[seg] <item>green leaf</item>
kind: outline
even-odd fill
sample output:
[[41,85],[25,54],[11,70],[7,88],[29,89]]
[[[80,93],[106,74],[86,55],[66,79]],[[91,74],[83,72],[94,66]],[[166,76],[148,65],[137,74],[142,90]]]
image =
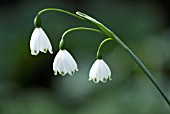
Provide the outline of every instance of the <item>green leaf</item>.
[[99,27],[107,36],[111,37],[112,35],[111,31],[101,23],[95,19],[88,15],[84,13],[77,11],[76,14],[86,19]]

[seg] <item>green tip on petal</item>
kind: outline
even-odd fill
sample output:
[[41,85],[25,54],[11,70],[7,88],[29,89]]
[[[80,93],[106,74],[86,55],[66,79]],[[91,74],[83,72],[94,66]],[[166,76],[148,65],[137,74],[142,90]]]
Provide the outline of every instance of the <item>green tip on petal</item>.
[[106,82],[106,78],[103,78],[103,82]]
[[35,49],[34,51],[35,55],[37,52]]
[[54,71],[54,75],[58,74],[56,73],[58,72]]
[[109,79],[112,80],[112,75],[111,76],[110,74]]
[[72,76],[74,73],[74,71],[71,71]]
[[94,82],[97,83],[97,79],[95,78],[94,77]]
[[63,72],[62,70],[61,75],[64,75],[64,71]]
[[45,47],[43,51],[44,51],[45,54],[47,51],[47,49]]

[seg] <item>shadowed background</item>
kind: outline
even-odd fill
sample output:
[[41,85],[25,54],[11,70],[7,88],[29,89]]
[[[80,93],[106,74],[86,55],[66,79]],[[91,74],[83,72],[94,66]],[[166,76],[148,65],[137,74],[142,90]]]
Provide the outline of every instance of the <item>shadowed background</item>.
[[170,99],[170,96],[170,38],[170,2],[167,0],[149,0],[145,1],[141,0],[83,0],[7,0],[0,3],[0,89],[0,114],[87,114],[165,114],[169,114],[170,111],[168,106],[160,94],[147,77],[123,49],[115,43],[109,41],[102,49],[103,57],[106,62],[111,68],[113,80],[106,83],[102,83],[94,84],[92,81],[88,82],[88,75],[91,67],[96,58],[96,52],[99,44],[105,37],[99,34],[88,31],[81,31],[73,32],[66,36],[65,46],[70,52],[76,60],[78,65],[79,71],[72,77],[68,75],[64,76],[53,76],[52,64],[55,56],[58,51],[58,47],[59,41],[63,32],[70,28],[79,26],[94,27],[93,25],[61,13],[57,13],[52,11],[41,15],[42,19],[42,27],[49,37],[53,47],[54,54],[50,55],[49,53],[45,54],[41,53],[37,56],[33,56],[30,54],[29,43],[31,34],[34,29],[33,20],[37,13],[44,8],[53,7],[64,9],[71,12],[82,11],[92,16],[107,26],[127,44],[148,68],[152,73]]

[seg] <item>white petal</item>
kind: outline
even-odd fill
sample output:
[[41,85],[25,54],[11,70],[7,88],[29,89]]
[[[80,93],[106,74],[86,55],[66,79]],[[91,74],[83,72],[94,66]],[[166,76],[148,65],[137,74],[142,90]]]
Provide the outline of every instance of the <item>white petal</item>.
[[66,49],[65,52],[68,62],[69,68],[70,66],[70,71],[67,72],[71,75],[73,75],[75,71],[78,71],[77,64],[74,59],[71,55]]
[[102,63],[101,68],[102,66],[102,75],[101,73],[102,77],[100,80],[103,82],[106,82],[109,76],[106,68],[103,63],[104,62],[100,62]]
[[90,70],[89,76],[92,77],[94,77],[95,73],[95,72],[97,69],[98,64],[98,60],[96,60],[93,64]]
[[66,73],[70,73],[71,71],[71,70],[70,66],[69,61],[66,54],[64,50],[62,50],[63,52],[63,57],[62,55],[63,59],[62,57],[63,61],[63,63],[65,70],[66,68]]
[[97,78],[97,74],[98,70],[97,71],[99,64],[99,60],[96,60],[92,66],[92,67],[89,74],[89,80],[92,80],[93,78],[93,81],[98,82]]
[[101,60],[97,60],[99,61],[98,64],[96,72],[96,76],[97,80],[101,81],[103,78],[102,69],[103,71],[102,66],[102,61]]
[[107,79],[109,75],[108,71],[108,67],[104,61],[102,59],[101,65],[102,63],[101,67],[102,65],[102,73],[103,77]]
[[40,39],[40,50],[41,52],[45,52],[45,54],[47,50],[51,51],[49,52],[52,53],[52,47],[50,42],[46,34],[41,27],[40,29],[39,27],[40,35],[39,33],[40,37],[39,35]]
[[39,52],[40,45],[39,40],[39,33],[40,35],[39,30],[38,28],[35,28],[33,32],[31,37],[30,44],[31,54],[33,55],[37,55]]
[[61,55],[61,51],[59,51],[55,57],[53,64],[53,65],[54,74],[57,75],[58,70],[57,72],[58,67],[57,69],[58,66],[59,58]]
[[107,64],[103,61],[103,63],[107,71],[108,75],[111,81],[111,71]]
[[66,64],[67,70],[67,72],[71,75],[73,75],[75,71],[74,67],[73,66],[72,62],[67,54],[65,52],[65,59],[67,66]]
[[58,67],[57,68],[59,69],[57,69],[60,74],[64,76],[67,72],[66,66],[64,64],[64,52],[65,51],[61,50],[61,56],[59,58]]
[[71,55],[67,50],[64,50],[65,53],[70,62],[72,68],[70,69],[78,71],[77,64],[74,59]]

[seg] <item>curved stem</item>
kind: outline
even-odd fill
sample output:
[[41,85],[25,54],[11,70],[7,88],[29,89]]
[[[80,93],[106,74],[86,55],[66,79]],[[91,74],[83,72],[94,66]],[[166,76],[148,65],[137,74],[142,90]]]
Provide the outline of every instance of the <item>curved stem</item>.
[[83,30],[94,31],[92,32],[102,33],[102,34],[104,33],[99,30],[91,28],[83,27],[76,27],[74,28],[68,29],[68,30],[64,32],[60,41],[59,46],[60,49],[64,49],[64,39],[67,34],[74,31]]
[[102,33],[102,34],[104,33],[99,30],[91,28],[83,27],[75,27],[77,28],[73,28],[69,29],[63,33],[61,40],[62,38],[63,40],[66,35],[67,34],[74,31],[82,30],[86,30],[95,32]]
[[105,42],[112,40],[114,39],[111,38],[107,38],[101,42],[98,48],[97,55],[97,59],[102,59],[102,56],[100,52],[101,50],[101,48]]
[[75,14],[61,9],[53,8],[46,8],[44,9],[40,11],[39,11],[37,15],[41,15],[43,13],[48,11],[52,11],[61,12],[72,16],[82,20],[86,20],[85,19]]

